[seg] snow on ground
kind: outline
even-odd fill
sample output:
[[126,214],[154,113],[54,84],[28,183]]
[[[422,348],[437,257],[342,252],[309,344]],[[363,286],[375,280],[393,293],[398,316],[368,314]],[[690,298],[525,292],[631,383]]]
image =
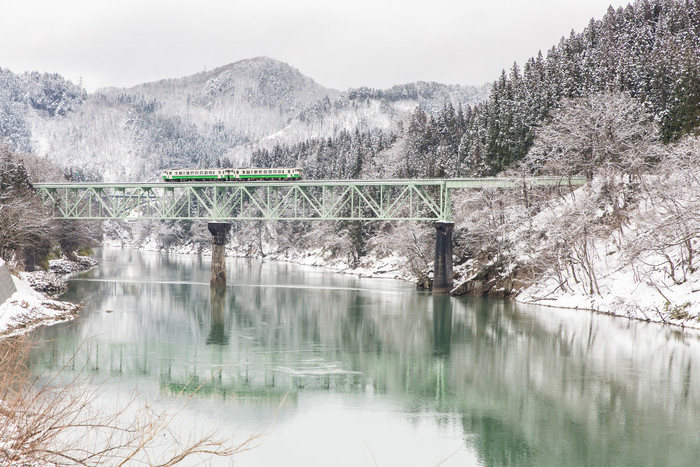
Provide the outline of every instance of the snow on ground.
[[13,276],[13,280],[17,290],[10,298],[0,305],[0,336],[4,337],[23,333],[31,330],[40,325],[44,325],[73,318],[81,308],[82,304],[75,304],[52,299],[32,288],[27,280]]
[[21,272],[19,277],[11,275],[17,291],[0,306],[0,338],[27,332],[41,325],[48,325],[61,321],[73,319],[83,305],[62,301],[49,297],[47,293],[53,295],[62,293],[65,289],[65,282],[64,278],[68,275],[84,271],[97,265],[97,261],[91,258],[78,256],[76,261],[71,261],[64,258],[50,261],[50,271]]
[[563,308],[588,309],[602,313],[642,320],[668,323],[686,327],[700,328],[700,322],[697,318],[700,313],[700,274],[696,273],[681,284],[674,284],[662,283],[663,278],[659,277],[655,287],[650,281],[639,282],[635,277],[635,272],[630,265],[625,265],[619,253],[598,259],[596,266],[598,273],[598,286],[600,294],[589,295],[579,288],[565,293],[558,286],[558,282],[552,277],[546,277],[525,290],[516,297],[516,301]]
[[[562,289],[553,269],[549,271],[539,280],[516,296],[515,301],[561,308],[587,309],[602,313],[634,319],[671,324],[700,329],[700,268],[693,269],[686,266],[684,271],[670,271],[669,264],[680,265],[684,253],[680,245],[666,245],[661,249],[646,248],[633,253],[634,245],[640,238],[657,236],[659,231],[649,227],[649,219],[659,215],[659,210],[648,200],[642,200],[637,208],[631,211],[628,225],[606,237],[596,239],[592,246],[592,268],[595,272],[597,291],[591,295],[589,285],[578,284],[569,269],[564,273],[569,291]],[[535,228],[543,229],[552,218],[560,215],[575,202],[571,196],[558,207],[535,218]],[[576,190],[578,199],[585,197],[590,185]],[[690,240],[694,251],[700,249],[700,239],[696,238]]]

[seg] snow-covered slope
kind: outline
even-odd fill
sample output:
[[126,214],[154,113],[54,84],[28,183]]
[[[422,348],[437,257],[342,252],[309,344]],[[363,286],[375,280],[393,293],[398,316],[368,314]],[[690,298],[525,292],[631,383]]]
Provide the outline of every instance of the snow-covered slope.
[[13,276],[13,280],[17,289],[10,298],[0,305],[0,336],[5,336],[24,333],[38,326],[71,319],[77,314],[82,305],[51,299],[43,294],[32,289],[28,282]]
[[473,104],[486,98],[489,88],[422,83],[398,85],[386,90],[362,88],[343,92],[324,87],[287,64],[265,57],[257,57],[185,77],[146,83],[128,89],[106,88],[89,95],[58,75],[16,76],[6,70],[0,70],[0,102],[0,123],[9,131],[0,133],[0,138],[18,147],[49,158],[74,173],[77,179],[85,178],[111,180],[153,180],[162,168],[177,166],[210,166],[222,161],[244,166],[254,148],[270,148],[279,143],[291,144],[314,138],[332,137],[343,131],[394,130],[418,105],[429,112],[439,110],[447,101],[456,106]]
[[[648,191],[640,190],[635,206],[628,210],[625,224],[618,228],[594,230],[598,219],[602,219],[610,213],[599,207],[590,211],[592,221],[584,219],[587,209],[585,205],[595,206],[605,188],[599,179],[563,199],[551,209],[544,210],[535,217],[531,226],[523,227],[512,235],[514,247],[522,252],[527,251],[522,235],[527,227],[549,239],[537,244],[537,250],[527,252],[535,257],[544,249],[554,250],[553,241],[563,242],[569,256],[552,262],[541,277],[517,296],[518,301],[563,308],[589,309],[603,313],[647,321],[668,323],[700,329],[700,271],[693,256],[700,246],[697,220],[667,209],[659,192],[666,191],[672,204],[685,210],[698,205],[698,186],[686,184],[675,187],[667,180],[660,181],[650,176],[648,183],[656,186]],[[575,230],[561,223],[571,223],[574,219],[589,226],[588,236],[567,237],[565,231]]]

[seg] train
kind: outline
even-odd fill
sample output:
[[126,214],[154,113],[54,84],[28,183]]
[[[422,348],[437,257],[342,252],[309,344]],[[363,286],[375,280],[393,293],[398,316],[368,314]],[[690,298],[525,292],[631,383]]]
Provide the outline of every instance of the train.
[[162,177],[165,182],[182,182],[203,181],[226,182],[255,181],[271,181],[278,180],[285,181],[301,179],[301,170],[298,168],[231,168],[209,169],[167,169],[162,172]]

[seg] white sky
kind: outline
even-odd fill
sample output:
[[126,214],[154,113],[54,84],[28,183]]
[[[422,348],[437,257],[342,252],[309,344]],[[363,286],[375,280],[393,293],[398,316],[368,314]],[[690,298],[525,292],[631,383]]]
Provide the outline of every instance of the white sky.
[[521,65],[540,50],[544,53],[572,30],[580,32],[592,18],[601,19],[610,4],[616,8],[630,2],[608,0],[168,0],[0,0],[0,67],[19,73],[26,71],[56,72],[77,83],[80,76],[89,92],[104,86],[124,87],[165,78],[177,78],[245,59],[264,55],[286,62],[322,85],[342,90],[352,87],[367,86],[379,88],[420,80],[454,84],[481,84],[496,79],[502,69],[509,68],[515,60]]

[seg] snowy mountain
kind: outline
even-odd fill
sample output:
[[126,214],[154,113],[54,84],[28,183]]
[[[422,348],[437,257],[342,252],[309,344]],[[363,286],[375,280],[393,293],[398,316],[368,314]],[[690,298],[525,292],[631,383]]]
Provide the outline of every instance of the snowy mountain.
[[[324,87],[287,64],[269,58],[261,57],[241,61],[212,70],[181,78],[145,83],[128,89],[108,88],[89,94],[57,75],[15,75],[0,68],[0,137],[13,148],[48,157],[72,172],[77,179],[130,180],[153,180],[162,168],[177,166],[210,166],[222,162],[245,166],[254,149],[269,148],[281,143],[292,144],[312,138],[332,137],[343,131],[393,130],[419,106],[428,112],[434,112],[448,102],[454,105],[471,105],[486,98],[490,87],[449,86],[435,83],[413,83],[382,90],[363,88],[342,92]],[[53,99],[49,112],[46,105],[47,95]]]

